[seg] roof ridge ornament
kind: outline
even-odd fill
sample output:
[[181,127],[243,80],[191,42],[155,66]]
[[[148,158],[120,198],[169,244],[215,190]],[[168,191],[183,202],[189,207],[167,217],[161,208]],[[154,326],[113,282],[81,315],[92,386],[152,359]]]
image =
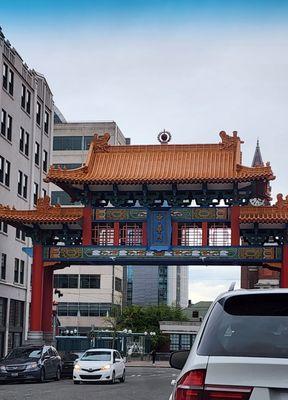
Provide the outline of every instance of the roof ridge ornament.
[[221,148],[224,149],[229,149],[233,147],[239,142],[242,144],[245,141],[241,141],[240,136],[239,138],[238,133],[237,131],[233,131],[233,136],[228,135],[225,131],[220,131],[219,135],[222,140],[222,143],[220,143]]
[[93,151],[96,152],[107,152],[110,146],[108,143],[110,139],[110,134],[106,132],[104,135],[101,135],[95,134],[93,140],[92,139]]
[[46,195],[42,198],[38,198],[36,206],[36,210],[42,212],[40,211],[44,212],[53,210],[57,210],[61,208],[60,204],[52,205],[51,206],[50,197]]
[[172,136],[170,132],[165,130],[165,129],[159,133],[157,137],[158,141],[162,144],[160,145],[167,144],[171,141]]
[[277,195],[277,202],[275,204],[276,207],[279,208],[287,208],[288,210],[288,196],[287,194],[284,200],[283,195],[284,194],[280,193],[278,194]]

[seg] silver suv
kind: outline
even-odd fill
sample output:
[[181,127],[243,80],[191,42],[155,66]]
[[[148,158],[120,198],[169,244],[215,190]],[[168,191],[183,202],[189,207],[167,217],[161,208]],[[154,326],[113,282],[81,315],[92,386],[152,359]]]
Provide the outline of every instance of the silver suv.
[[288,400],[288,289],[278,289],[276,290],[243,290],[228,292],[218,297],[208,311],[190,352],[178,352],[171,355],[170,362],[171,366],[182,370],[175,383],[170,400],[210,400],[214,399],[227,400]]

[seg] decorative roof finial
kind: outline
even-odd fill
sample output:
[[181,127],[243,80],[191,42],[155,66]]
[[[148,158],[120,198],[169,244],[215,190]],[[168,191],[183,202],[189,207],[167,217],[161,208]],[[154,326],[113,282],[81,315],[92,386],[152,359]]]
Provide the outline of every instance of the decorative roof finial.
[[162,144],[168,144],[170,141],[172,137],[171,133],[169,132],[164,129],[164,130],[159,133],[157,137],[158,141]]

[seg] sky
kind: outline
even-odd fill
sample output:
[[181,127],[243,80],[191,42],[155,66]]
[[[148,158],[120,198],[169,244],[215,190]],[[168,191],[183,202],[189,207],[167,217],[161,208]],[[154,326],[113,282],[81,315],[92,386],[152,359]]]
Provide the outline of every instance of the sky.
[[[242,146],[244,164],[251,165],[257,138],[259,138],[263,159],[270,162],[277,178],[272,185],[274,197],[279,192],[287,195],[288,93],[288,0],[244,0],[153,0],[110,0],[104,1],[90,0],[1,1],[0,23],[6,36],[28,65],[46,76],[54,96],[55,103],[68,121],[115,120],[125,135],[135,144],[157,144],[156,136],[164,128],[172,133],[172,143],[214,143],[219,141],[219,131],[224,130],[228,133],[236,130],[245,142]],[[240,273],[239,267],[190,267],[189,296],[193,301],[213,299],[218,293],[228,288],[232,280],[239,283]]]

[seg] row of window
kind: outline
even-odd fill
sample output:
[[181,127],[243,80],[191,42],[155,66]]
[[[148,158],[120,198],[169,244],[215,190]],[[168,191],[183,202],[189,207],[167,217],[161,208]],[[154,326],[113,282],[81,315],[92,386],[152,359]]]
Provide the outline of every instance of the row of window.
[[[23,284],[24,284],[24,279],[25,263],[24,261],[17,258],[15,258],[14,269],[14,283]],[[7,254],[3,253],[1,255],[0,275],[0,280],[6,280],[7,264]]]
[[70,274],[63,275],[65,274],[59,274],[55,275],[54,276],[54,288],[79,288],[80,284],[80,288],[87,289],[100,289],[100,275],[95,274],[93,275],[86,275]]
[[[119,245],[131,245],[133,246],[138,245],[142,245],[143,239],[143,227],[142,223],[120,223],[119,228]],[[94,223],[92,229],[92,240],[93,244],[101,246],[114,245],[115,236],[114,223]]]
[[[193,223],[183,223],[178,225],[178,231],[177,244],[183,246],[202,246],[202,229],[201,224]],[[208,225],[208,244],[211,246],[227,246],[231,245],[231,228],[227,224],[219,223],[212,223]]]
[[170,334],[170,351],[186,350],[190,350],[194,342],[196,335],[194,334]]
[[89,149],[90,144],[93,138],[93,136],[55,136],[53,139],[53,150],[61,150],[59,151],[68,150],[85,150]]
[[5,222],[0,222],[0,233],[4,233],[7,234],[8,232],[8,224]]
[[[11,68],[9,68],[7,64],[3,62],[3,70],[2,77],[3,75],[2,84],[4,89],[13,97],[14,91],[14,73]],[[31,91],[22,83],[21,94],[21,105],[22,109],[30,115],[31,113]],[[41,127],[42,113],[42,106],[40,102],[37,102],[36,111],[36,123]],[[44,133],[49,134],[50,117],[49,113],[45,110],[44,117]],[[10,138],[9,140],[11,140],[11,136]]]
[[110,303],[69,303],[60,302],[58,305],[58,316],[104,316],[104,317],[110,314],[112,308]]
[[[21,240],[19,241],[25,242],[26,238],[25,232],[22,230],[18,228],[16,228],[16,239]],[[0,233],[8,234],[8,224],[5,222],[0,222]]]

